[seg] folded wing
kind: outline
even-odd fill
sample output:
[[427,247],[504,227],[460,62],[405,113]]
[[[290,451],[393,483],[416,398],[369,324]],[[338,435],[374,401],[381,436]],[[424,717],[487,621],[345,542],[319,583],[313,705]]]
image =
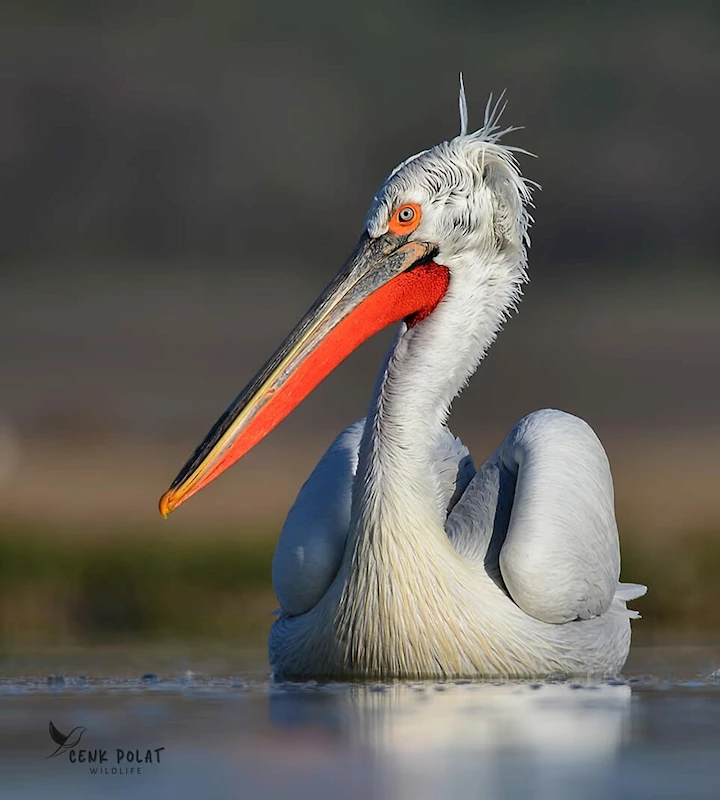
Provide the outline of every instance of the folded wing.
[[608,610],[617,592],[621,601],[638,595],[644,587],[623,590],[617,585],[620,571],[619,541],[614,511],[613,484],[607,457],[595,433],[583,420],[560,411],[546,410],[533,413],[518,423],[495,454],[481,468],[450,515],[447,525],[448,535],[458,551],[480,563],[525,613],[545,622],[560,623],[597,616]]

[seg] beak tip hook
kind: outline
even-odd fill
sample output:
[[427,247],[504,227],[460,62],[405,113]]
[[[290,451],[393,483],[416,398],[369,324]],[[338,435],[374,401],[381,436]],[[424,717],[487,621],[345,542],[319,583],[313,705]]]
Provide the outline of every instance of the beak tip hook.
[[159,504],[159,511],[161,515],[166,520],[168,516],[172,511],[175,505],[172,502],[172,493],[169,489],[168,491],[164,493],[160,499]]

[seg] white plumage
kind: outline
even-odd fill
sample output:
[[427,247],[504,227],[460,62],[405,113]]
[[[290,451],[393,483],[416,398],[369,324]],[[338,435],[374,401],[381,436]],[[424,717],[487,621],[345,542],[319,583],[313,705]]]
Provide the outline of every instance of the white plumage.
[[521,178],[512,151],[500,144],[496,106],[479,132],[441,144],[410,159],[394,171],[374,199],[365,225],[371,238],[384,234],[393,208],[410,201],[423,206],[423,219],[413,238],[439,243],[436,261],[452,271],[449,291],[429,318],[411,330],[402,325],[380,373],[367,421],[358,422],[339,435],[303,488],[282,530],[273,565],[273,581],[282,609],[271,635],[271,660],[277,674],[379,677],[531,676],[553,674],[615,674],[624,664],[631,639],[626,601],[642,595],[646,587],[619,584],[620,559],[610,470],[605,452],[590,426],[572,415],[550,410],[535,412],[520,422],[476,474],[467,450],[444,426],[451,402],[473,372],[518,299],[525,276],[530,185]]

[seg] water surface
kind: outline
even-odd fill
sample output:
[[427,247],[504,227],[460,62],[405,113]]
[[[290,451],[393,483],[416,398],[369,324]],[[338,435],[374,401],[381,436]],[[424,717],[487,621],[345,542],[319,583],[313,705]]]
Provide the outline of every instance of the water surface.
[[[122,654],[75,653],[3,661],[0,686],[0,797],[39,798],[147,797],[152,798],[369,798],[481,797],[486,798],[717,798],[720,794],[720,668],[720,648],[635,648],[622,681],[499,682],[335,683],[272,684],[262,653]],[[47,731],[50,719],[64,735],[79,725],[85,728],[78,744],[48,758],[57,748]],[[84,754],[106,751],[103,765],[77,760]]]

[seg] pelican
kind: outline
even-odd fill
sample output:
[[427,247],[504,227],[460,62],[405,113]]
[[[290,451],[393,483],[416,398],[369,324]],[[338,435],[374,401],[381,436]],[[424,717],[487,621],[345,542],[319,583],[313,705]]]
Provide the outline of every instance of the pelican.
[[367,416],[341,432],[303,486],[282,528],[272,565],[273,584],[280,606],[268,640],[273,674],[283,678],[390,679],[615,675],[622,668],[630,647],[630,619],[638,616],[625,603],[645,593],[645,586],[619,583],[620,557],[611,472],[604,449],[588,423],[558,410],[535,411],[516,424],[494,454],[477,471],[467,449],[445,426],[452,402],[473,375],[509,313],[514,311],[526,279],[532,185],[521,176],[514,149],[501,141],[513,128],[500,128],[504,104],[488,102],[482,128],[468,134],[465,94],[460,83],[461,134],[405,160],[392,171],[372,200],[360,240],[347,262],[280,347],[214,425],[159,502],[164,517],[255,446],[360,344],[388,325],[400,325],[376,381]]

